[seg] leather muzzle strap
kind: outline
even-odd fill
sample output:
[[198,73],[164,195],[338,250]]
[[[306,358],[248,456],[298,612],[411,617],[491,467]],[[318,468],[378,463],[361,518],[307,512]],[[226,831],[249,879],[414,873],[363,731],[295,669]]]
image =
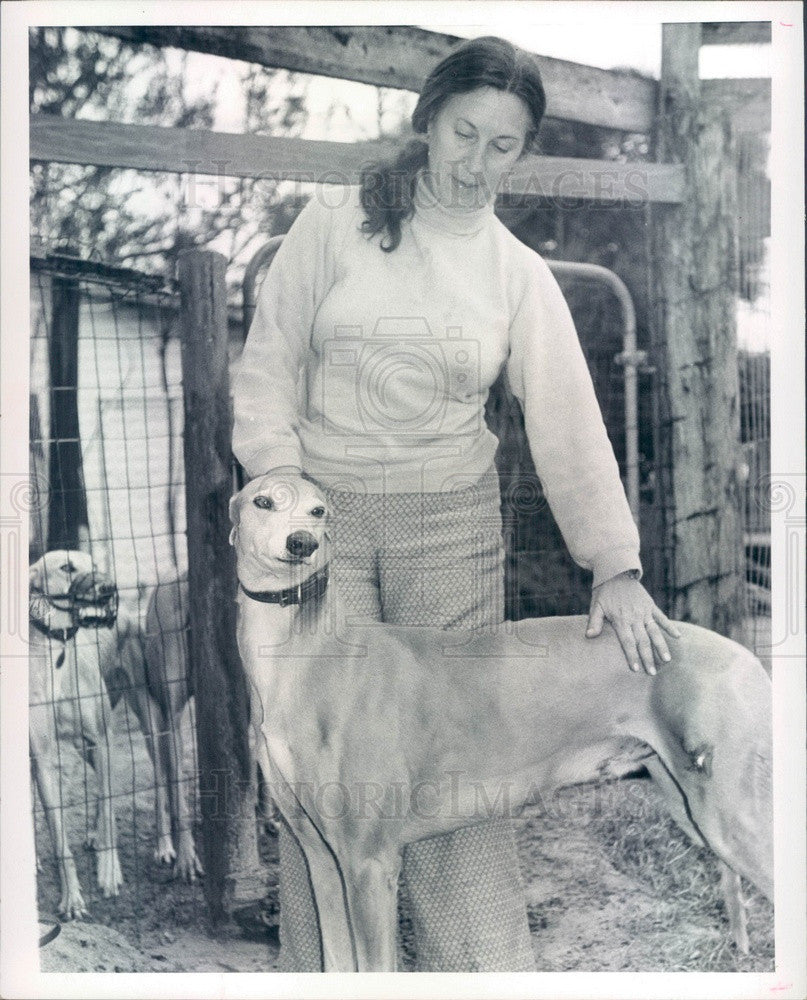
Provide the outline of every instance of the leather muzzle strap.
[[308,601],[318,598],[324,594],[328,584],[328,568],[325,567],[297,586],[275,591],[252,591],[239,584],[243,592],[252,599],[264,603],[275,603],[283,607],[296,604],[302,605]]

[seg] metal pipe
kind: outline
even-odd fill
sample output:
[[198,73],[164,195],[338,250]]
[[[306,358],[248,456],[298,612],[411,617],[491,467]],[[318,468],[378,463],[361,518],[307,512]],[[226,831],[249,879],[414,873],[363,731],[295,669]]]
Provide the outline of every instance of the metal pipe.
[[[629,505],[637,526],[639,522],[638,392],[637,368],[646,363],[646,352],[637,350],[635,310],[631,296],[623,281],[612,271],[599,265],[559,260],[546,260],[549,267],[555,276],[583,278],[605,284],[614,294],[621,308],[623,323],[623,350],[614,360],[625,367],[625,402],[626,491]],[[246,267],[243,284],[244,338],[247,334],[256,308],[256,283],[258,271],[270,263],[282,242],[283,236],[275,236],[256,252]]]
[[638,368],[647,362],[646,352],[637,350],[635,309],[632,298],[624,282],[612,271],[599,265],[558,260],[545,260],[551,271],[557,276],[585,278],[605,284],[614,294],[621,308],[623,325],[623,351],[613,359],[624,367],[625,407],[626,487],[628,502],[635,521],[639,524],[640,497],[639,492],[638,411]]

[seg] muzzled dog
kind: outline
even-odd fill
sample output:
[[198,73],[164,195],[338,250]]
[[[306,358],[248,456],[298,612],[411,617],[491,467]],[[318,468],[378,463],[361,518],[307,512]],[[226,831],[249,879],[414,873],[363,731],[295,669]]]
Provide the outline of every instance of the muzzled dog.
[[71,740],[93,768],[97,777],[96,828],[86,841],[97,852],[97,880],[104,897],[117,895],[123,880],[117,850],[109,744],[111,707],[104,677],[117,661],[119,635],[114,631],[118,610],[118,594],[114,582],[96,570],[87,552],[54,549],[29,568],[29,747],[33,774],[44,809],[59,868],[61,895],[58,911],[68,919],[87,913],[74,861],[66,836],[64,809],[65,790],[60,786],[58,739]]
[[303,478],[267,476],[253,481],[231,501],[232,534],[238,561],[238,645],[252,689],[252,725],[258,758],[280,811],[307,858],[318,912],[325,971],[394,971],[396,958],[396,892],[402,849],[406,844],[488,818],[490,802],[510,809],[567,785],[617,777],[645,765],[672,815],[697,844],[709,846],[721,862],[731,930],[740,949],[748,947],[738,876],[748,877],[770,900],[773,889],[771,773],[771,688],[758,659],[736,643],[691,624],[680,623],[681,638],[671,643],[672,660],[653,676],[629,671],[616,636],[607,628],[597,640],[584,638],[585,617],[524,620],[487,633],[377,624],[351,625],[328,578],[327,504],[314,484]]

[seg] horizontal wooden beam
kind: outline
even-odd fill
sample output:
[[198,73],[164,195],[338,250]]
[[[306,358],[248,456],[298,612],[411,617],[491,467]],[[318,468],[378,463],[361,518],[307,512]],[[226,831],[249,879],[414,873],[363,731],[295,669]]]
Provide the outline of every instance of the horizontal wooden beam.
[[701,92],[703,100],[708,104],[725,109],[730,113],[733,125],[736,131],[770,132],[771,126],[771,80],[762,78],[749,79],[709,79],[701,81]]
[[702,26],[702,45],[743,44],[765,44],[771,42],[771,23],[767,21],[739,22],[705,22]]
[[[355,144],[248,135],[68,119],[42,114],[30,117],[30,160],[69,163],[176,173],[292,180],[344,185],[357,183],[361,167],[391,152],[390,144],[377,142]],[[523,158],[511,177],[505,193],[574,200],[677,203],[681,199],[683,186],[682,168],[670,164],[636,163],[536,156]]]
[[[118,37],[130,43],[168,46],[223,56],[262,65],[418,92],[432,67],[463,39],[410,26],[316,26],[291,27],[145,26],[108,26],[83,29]],[[631,73],[605,70],[537,55],[547,95],[547,116],[641,134],[650,130],[656,106],[656,82]]]

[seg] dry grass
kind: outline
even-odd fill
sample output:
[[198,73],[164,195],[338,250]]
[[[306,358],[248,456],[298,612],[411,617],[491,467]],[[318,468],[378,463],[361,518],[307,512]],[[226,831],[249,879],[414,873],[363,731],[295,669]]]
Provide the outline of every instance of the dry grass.
[[[693,951],[690,944],[682,940],[680,956],[668,951],[666,959],[674,965],[669,971],[691,970],[694,960],[699,971],[726,971],[749,972],[773,969],[773,907],[750,883],[743,881],[743,894],[747,904],[750,955],[737,953],[729,937],[716,859],[710,852],[693,844],[666,813],[657,792],[648,780],[615,783],[607,811],[595,812],[588,821],[586,829],[612,867],[633,879],[662,902],[675,904],[670,918],[677,922],[716,928],[722,932],[714,941]],[[639,926],[635,932],[644,934],[648,928]]]

